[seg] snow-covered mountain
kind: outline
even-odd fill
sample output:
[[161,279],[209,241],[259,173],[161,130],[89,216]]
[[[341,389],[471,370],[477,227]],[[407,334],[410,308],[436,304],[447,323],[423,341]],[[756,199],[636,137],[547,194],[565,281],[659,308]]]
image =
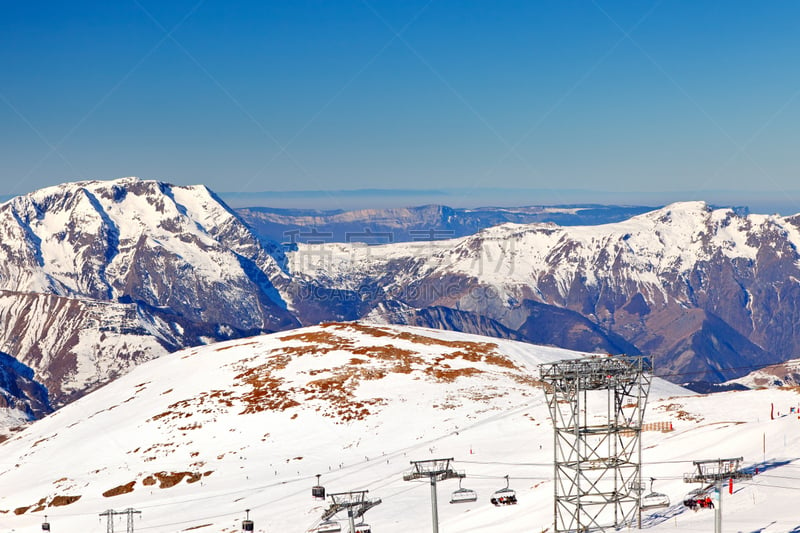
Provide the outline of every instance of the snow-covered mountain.
[[281,250],[261,241],[204,186],[178,187],[155,181],[127,178],[108,182],[94,181],[80,182],[43,189],[0,205],[0,254],[0,349],[35,370],[37,381],[47,386],[53,405],[59,405],[127,371],[133,365],[184,346],[298,326],[270,280],[284,276],[280,262],[284,260]]
[[[383,502],[368,512],[365,520],[382,533],[425,531],[431,527],[429,484],[402,480],[412,460],[453,457],[456,468],[467,473],[462,486],[478,491],[476,503],[449,504],[448,494],[459,487],[454,480],[438,483],[440,530],[464,533],[518,533],[552,528],[553,437],[544,395],[537,381],[537,364],[584,355],[555,348],[419,328],[336,323],[183,350],[140,365],[130,373],[68,405],[0,445],[0,529],[35,532],[46,516],[54,531],[106,532],[105,511],[135,510],[135,530],[161,533],[180,531],[237,532],[248,508],[256,531],[305,531],[317,524],[328,503],[310,497],[317,473],[329,493],[362,490]],[[643,476],[656,478],[654,489],[669,496],[671,507],[645,513],[645,527],[654,531],[708,531],[713,523],[712,512],[690,512],[680,502],[692,487],[682,482],[682,474],[693,470],[692,460],[744,456],[747,467],[760,473],[724,496],[725,530],[771,533],[797,531],[800,525],[792,503],[800,486],[794,449],[800,444],[800,423],[794,414],[770,420],[770,403],[786,414],[800,399],[794,390],[764,390],[696,396],[663,380],[654,378],[643,433]],[[518,505],[497,508],[488,503],[492,493],[507,483],[517,492]],[[117,529],[124,527],[125,514],[116,518]]]
[[317,306],[324,300],[341,309],[343,301],[351,301],[357,315],[390,322],[403,312],[419,315],[419,311],[440,306],[479,315],[518,333],[523,339],[581,350],[656,354],[660,371],[679,383],[699,379],[720,381],[746,373],[750,368],[790,358],[800,354],[800,254],[800,216],[788,217],[738,214],[732,209],[712,209],[702,202],[677,203],[621,222],[596,226],[561,227],[550,224],[500,225],[457,240],[371,246],[339,244],[301,245],[289,255],[290,272],[298,279],[320,288],[307,299]]

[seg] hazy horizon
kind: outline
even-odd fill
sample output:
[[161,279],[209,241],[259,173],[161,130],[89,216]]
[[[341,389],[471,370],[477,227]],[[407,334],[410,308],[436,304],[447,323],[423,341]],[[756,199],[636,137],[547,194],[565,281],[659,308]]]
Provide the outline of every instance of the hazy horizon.
[[[767,192],[724,190],[690,191],[617,191],[576,189],[490,188],[388,189],[371,188],[365,189],[294,190],[239,192],[210,189],[233,208],[266,207],[278,209],[319,210],[323,211],[419,207],[426,205],[443,205],[454,208],[473,208],[486,207],[509,208],[532,206],[567,206],[571,205],[638,206],[657,208],[671,203],[689,201],[702,201],[714,207],[746,207],[751,213],[789,215],[800,214],[800,208],[793,199],[800,198],[800,190],[792,191],[779,195]],[[17,195],[0,195],[0,202],[5,202]],[[188,185],[206,185],[196,183]],[[35,191],[26,191],[22,195]]]

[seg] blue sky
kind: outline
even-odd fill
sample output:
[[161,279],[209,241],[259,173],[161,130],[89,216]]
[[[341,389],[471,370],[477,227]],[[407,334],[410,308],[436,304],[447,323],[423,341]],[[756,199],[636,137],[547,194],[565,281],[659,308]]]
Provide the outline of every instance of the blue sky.
[[58,2],[4,2],[0,28],[0,195],[18,194],[65,181],[137,176],[183,184],[203,183],[220,192],[361,189],[460,189],[465,196],[488,189],[577,190],[604,191],[634,200],[706,199],[717,191],[741,191],[742,204],[755,193],[800,212],[800,127],[800,3],[792,1],[548,1],[350,0],[323,1],[117,0]]

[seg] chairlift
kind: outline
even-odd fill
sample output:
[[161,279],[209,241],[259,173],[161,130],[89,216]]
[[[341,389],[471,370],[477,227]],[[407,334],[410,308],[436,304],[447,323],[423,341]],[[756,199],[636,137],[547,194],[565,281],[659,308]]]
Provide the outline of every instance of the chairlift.
[[700,509],[714,509],[714,504],[709,494],[709,487],[694,489],[685,496],[682,504],[692,510],[696,511]]
[[362,523],[356,525],[355,528],[355,533],[371,533],[371,529],[370,525],[362,522]]
[[324,500],[326,495],[324,487],[320,485],[320,479],[321,475],[317,473],[317,485],[312,487],[312,498],[320,500]]
[[462,478],[459,478],[459,488],[451,494],[450,504],[460,503],[464,503],[473,502],[477,501],[478,497],[476,491],[466,488],[462,488],[461,484]]
[[242,531],[246,532],[250,532],[254,531],[254,523],[253,521],[249,519],[249,509],[247,509],[246,512],[246,519],[242,521]]
[[649,510],[669,507],[670,503],[669,497],[665,494],[656,492],[653,491],[653,485],[655,478],[650,477],[650,492],[641,498],[641,510]]
[[47,517],[45,514],[44,521],[41,526],[43,532],[44,531],[50,531],[50,525],[48,521],[47,523]]
[[509,488],[509,476],[505,475],[506,483],[506,487],[495,492],[492,496],[490,500],[491,503],[496,506],[512,505],[517,503],[517,500],[515,491]]
[[327,520],[320,523],[316,526],[308,530],[308,533],[337,533],[341,531],[341,526],[339,522],[335,521]]

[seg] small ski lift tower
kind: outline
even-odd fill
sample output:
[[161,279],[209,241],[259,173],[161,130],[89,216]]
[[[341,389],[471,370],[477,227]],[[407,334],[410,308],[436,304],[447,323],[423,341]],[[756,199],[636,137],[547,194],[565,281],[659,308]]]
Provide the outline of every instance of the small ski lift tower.
[[497,506],[512,505],[517,503],[517,500],[515,491],[509,488],[509,475],[505,476],[507,486],[495,492],[490,500],[493,505]]
[[669,497],[665,494],[659,493],[653,491],[653,485],[655,478],[650,477],[650,492],[642,497],[641,502],[641,510],[649,510],[669,507],[670,503]]
[[[310,530],[316,533],[330,532],[334,533],[342,530],[338,522],[330,521],[337,513],[343,510],[347,511],[350,528],[350,533],[356,533],[358,530],[354,520],[361,518],[369,509],[382,503],[380,498],[372,499],[367,499],[367,490],[328,494],[332,502],[329,508],[323,512],[322,518],[323,522],[317,528]],[[338,529],[318,529],[326,524],[329,524]],[[362,525],[366,526],[366,532],[370,531],[370,527],[362,522]]]
[[412,481],[422,479],[429,479],[431,487],[431,501],[433,533],[438,533],[438,510],[436,486],[437,481],[442,481],[447,479],[462,478],[466,476],[465,473],[455,471],[451,466],[453,458],[439,459],[417,461],[410,461],[413,466],[412,471],[403,474],[404,481]]
[[242,521],[242,531],[247,532],[253,532],[254,530],[254,523],[253,521],[249,519],[249,509],[247,509],[246,512],[246,519]]
[[320,481],[321,474],[316,474],[317,481],[317,485],[312,487],[312,497],[315,499],[324,500],[326,495],[324,486],[321,486]]
[[696,492],[707,493],[711,486],[715,487],[715,495],[713,508],[715,509],[715,533],[722,533],[722,483],[727,480],[751,479],[752,475],[741,471],[742,457],[734,458],[692,461],[697,469],[694,473],[684,474],[684,483],[699,483],[707,487]]
[[48,521],[47,523],[47,515],[45,515],[44,518],[44,522],[43,522],[41,527],[42,529],[42,531],[50,531],[50,525]]
[[459,488],[451,494],[450,504],[476,502],[478,497],[476,491],[469,489],[461,487],[462,478],[459,478]]

